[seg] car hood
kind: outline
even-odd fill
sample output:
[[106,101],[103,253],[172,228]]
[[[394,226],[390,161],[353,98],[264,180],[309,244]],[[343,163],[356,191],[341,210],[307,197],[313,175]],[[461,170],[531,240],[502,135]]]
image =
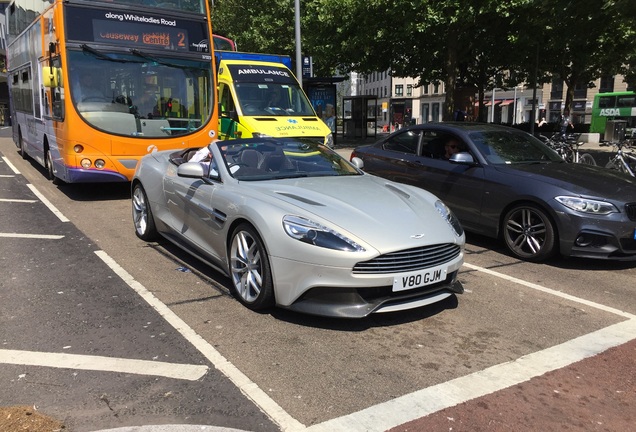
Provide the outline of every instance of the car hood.
[[286,212],[312,218],[316,222],[344,230],[350,235],[382,252],[404,247],[405,243],[412,243],[412,247],[438,243],[462,242],[451,227],[434,207],[437,197],[423,190],[365,174],[360,176],[307,178],[259,182],[253,184],[254,192],[262,199],[276,200],[278,206],[284,208]]
[[602,167],[562,162],[563,163],[546,163],[504,166],[495,166],[497,171],[525,179],[530,179],[558,187],[575,194],[589,197],[592,196],[607,199],[622,201],[636,201],[636,179],[622,173]]

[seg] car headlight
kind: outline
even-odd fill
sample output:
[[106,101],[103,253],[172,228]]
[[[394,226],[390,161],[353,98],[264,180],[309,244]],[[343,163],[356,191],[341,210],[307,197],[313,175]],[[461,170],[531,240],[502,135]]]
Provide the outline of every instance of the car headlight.
[[571,196],[557,196],[555,199],[565,206],[575,211],[583,213],[600,215],[604,215],[612,213],[617,213],[618,209],[612,204],[608,202]]
[[334,148],[334,142],[333,135],[334,134],[330,133],[326,136],[324,144],[328,147],[332,149]]
[[442,217],[453,229],[455,233],[459,238],[464,232],[463,228],[459,221],[449,208],[441,201],[437,200],[435,203],[435,207]]
[[300,241],[317,246],[336,250],[356,252],[365,252],[364,248],[346,237],[330,229],[303,217],[288,215],[283,218],[283,226],[286,233],[291,237]]

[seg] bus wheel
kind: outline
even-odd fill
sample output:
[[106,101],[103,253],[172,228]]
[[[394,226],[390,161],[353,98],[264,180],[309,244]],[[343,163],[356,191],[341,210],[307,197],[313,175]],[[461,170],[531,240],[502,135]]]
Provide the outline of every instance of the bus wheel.
[[18,137],[19,153],[23,159],[27,159],[28,156],[24,147],[24,142],[22,136],[21,131],[18,132]]
[[48,148],[46,151],[45,166],[46,171],[47,169],[47,175],[49,180],[51,180],[54,185],[58,185],[61,183],[61,179],[55,176],[53,167],[51,151]]

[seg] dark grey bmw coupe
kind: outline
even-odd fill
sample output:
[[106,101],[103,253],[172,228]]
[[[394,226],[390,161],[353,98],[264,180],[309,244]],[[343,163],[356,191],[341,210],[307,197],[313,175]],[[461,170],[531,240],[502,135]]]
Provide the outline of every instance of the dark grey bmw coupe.
[[566,163],[552,150],[532,135],[509,127],[475,123],[431,123],[404,128],[371,145],[355,148],[350,159],[361,165],[365,171],[388,179],[421,187],[435,194],[451,208],[467,231],[503,239],[509,250],[518,258],[530,261],[542,261],[558,253],[567,256],[623,260],[636,260],[636,179],[616,171],[589,165]]

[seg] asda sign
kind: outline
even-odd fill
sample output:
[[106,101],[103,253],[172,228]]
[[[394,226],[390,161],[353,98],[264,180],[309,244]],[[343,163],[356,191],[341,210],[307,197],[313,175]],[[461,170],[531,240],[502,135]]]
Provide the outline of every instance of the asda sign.
[[598,115],[602,117],[611,117],[626,116],[628,117],[632,115],[632,111],[636,111],[636,109],[632,110],[631,108],[602,108],[599,113]]
[[614,116],[629,115],[629,111],[623,114],[621,114],[621,109],[617,108],[603,108],[605,109],[601,109],[599,115],[602,116]]

